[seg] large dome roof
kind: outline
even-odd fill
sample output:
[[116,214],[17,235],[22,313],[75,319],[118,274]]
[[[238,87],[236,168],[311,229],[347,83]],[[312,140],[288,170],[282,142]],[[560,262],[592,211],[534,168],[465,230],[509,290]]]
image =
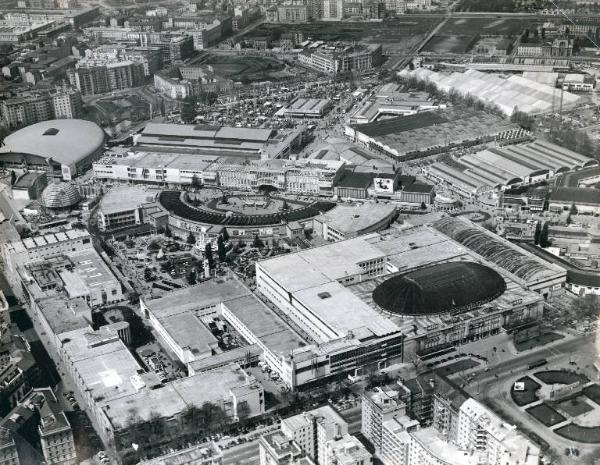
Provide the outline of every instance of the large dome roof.
[[52,159],[58,163],[69,165],[79,162],[103,147],[105,138],[105,133],[99,126],[92,122],[78,119],[58,119],[45,121],[27,126],[6,137],[4,141],[4,145],[0,150],[0,154],[5,153],[17,153],[35,155],[47,159]]
[[491,301],[501,295],[506,289],[506,284],[502,276],[492,269],[477,263],[469,262],[450,262],[428,267],[402,275],[392,277],[380,284],[373,292],[373,301],[385,310],[396,314],[415,315],[428,315],[451,311],[467,311],[472,305],[481,304]]
[[53,209],[62,209],[71,207],[76,204],[82,199],[76,187],[69,183],[62,182],[60,183],[52,183],[47,186],[42,193],[41,197],[42,203],[45,207]]

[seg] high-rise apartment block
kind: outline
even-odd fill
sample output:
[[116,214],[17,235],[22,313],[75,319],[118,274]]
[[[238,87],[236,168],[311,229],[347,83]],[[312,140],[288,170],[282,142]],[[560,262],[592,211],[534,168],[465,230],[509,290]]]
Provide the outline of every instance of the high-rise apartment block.
[[52,91],[27,92],[15,97],[6,99],[1,102],[0,107],[3,124],[10,127],[14,127],[25,126],[48,120],[62,118],[77,118],[81,116],[83,112],[83,107],[80,90],[68,88],[58,88]]

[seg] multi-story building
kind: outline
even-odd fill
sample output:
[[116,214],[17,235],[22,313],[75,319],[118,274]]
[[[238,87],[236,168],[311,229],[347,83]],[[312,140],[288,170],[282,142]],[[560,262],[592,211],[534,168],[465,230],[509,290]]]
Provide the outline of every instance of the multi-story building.
[[143,210],[142,205],[153,201],[157,191],[148,190],[142,187],[117,187],[107,192],[100,201],[99,209],[98,226],[100,230],[107,231],[139,225],[143,223]]
[[361,431],[365,438],[370,441],[374,447],[376,456],[382,453],[383,427],[384,423],[395,417],[401,417],[407,414],[406,404],[401,399],[401,395],[404,394],[400,386],[393,385],[374,388],[373,390],[368,390],[363,393],[361,406],[362,410],[362,416]]
[[126,89],[142,85],[144,80],[144,64],[138,62],[126,61],[108,62],[101,65],[95,64],[91,62],[84,61],[79,63],[76,69],[70,70],[68,74],[71,84],[75,86],[81,91],[82,95],[91,95]]
[[325,448],[325,452],[323,460],[319,465],[370,465],[372,462],[372,455],[360,441],[354,436],[346,434],[332,439],[327,442]]
[[519,56],[529,56],[540,57],[544,56],[559,57],[565,57],[572,56],[574,42],[572,38],[564,37],[557,37],[551,40],[547,40],[539,39],[528,42],[527,39],[521,38],[521,39],[517,46],[516,54]]
[[1,102],[0,107],[4,124],[10,127],[26,126],[39,122],[57,118],[77,118],[81,116],[83,110],[81,94],[78,90],[69,88],[58,88],[52,91],[40,92],[28,92],[17,97],[6,99]]
[[263,435],[259,442],[259,449],[260,465],[314,465],[295,441],[287,437],[280,431],[274,431],[274,432]]
[[318,42],[313,44],[308,44],[298,56],[299,62],[307,66],[327,74],[334,74],[343,73],[351,71],[362,72],[369,71],[381,65],[382,61],[382,49],[380,44],[360,45],[334,43],[330,45],[323,42]]
[[172,77],[165,73],[156,73],[154,76],[154,88],[162,94],[167,96],[172,99],[181,100],[185,99],[193,94],[193,87],[190,81],[176,77]]
[[348,434],[348,424],[331,406],[325,406],[281,420],[281,430],[289,439],[293,439],[308,456],[319,465],[327,463],[327,457],[328,451],[326,447],[329,441],[339,439]]
[[308,21],[308,9],[307,5],[299,4],[290,4],[288,5],[284,4],[277,7],[277,22],[288,24],[291,23],[303,23]]
[[342,19],[343,15],[343,0],[323,0],[322,5],[322,16],[321,16],[324,21],[337,21]]
[[399,413],[391,418],[383,421],[381,439],[381,448],[377,455],[385,465],[409,465],[415,463],[421,463],[446,465],[461,463],[468,465],[483,464],[538,465],[540,459],[538,447],[519,433],[514,426],[508,424],[481,404],[471,398],[459,388],[444,378],[431,374],[434,396],[434,417],[432,426],[421,428],[419,422]]
[[53,391],[48,388],[36,390],[35,392],[43,395],[43,400],[39,408],[40,420],[38,427],[38,431],[45,461],[49,465],[74,465],[78,462],[76,454],[74,439],[71,426]]
[[[54,255],[81,250],[92,249],[93,247],[90,234],[86,231],[73,229],[63,232],[32,237],[14,242],[7,242],[1,245],[2,258],[7,270],[6,276],[13,284],[18,282],[17,277],[17,267],[28,262],[32,262],[44,260]],[[17,287],[13,285],[13,290]]]

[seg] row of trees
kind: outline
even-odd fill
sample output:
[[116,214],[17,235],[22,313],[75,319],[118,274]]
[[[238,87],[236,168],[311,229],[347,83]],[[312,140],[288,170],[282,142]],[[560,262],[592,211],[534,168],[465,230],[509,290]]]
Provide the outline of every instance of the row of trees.
[[192,123],[196,117],[197,113],[196,109],[198,104],[210,106],[217,102],[218,96],[215,92],[202,92],[197,95],[187,97],[183,100],[181,108],[181,118],[183,122],[188,123]]

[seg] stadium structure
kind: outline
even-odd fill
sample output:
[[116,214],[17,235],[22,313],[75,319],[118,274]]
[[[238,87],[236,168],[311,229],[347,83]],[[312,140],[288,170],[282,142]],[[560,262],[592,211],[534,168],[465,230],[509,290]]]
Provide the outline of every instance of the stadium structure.
[[[258,262],[256,266],[257,290],[301,330],[310,345],[291,351],[286,364],[296,386],[315,382],[318,378],[347,375],[360,375],[369,366],[383,367],[394,363],[411,361],[417,357],[531,324],[541,318],[544,296],[564,286],[565,271],[524,251],[516,251],[503,241],[485,237],[486,247],[475,248],[471,243],[463,244],[441,231],[443,224],[374,233]],[[511,265],[510,257],[521,259],[522,265]],[[466,231],[470,222],[458,220]],[[476,225],[472,232],[480,233]]]
[[46,172],[48,177],[69,180],[90,168],[93,162],[101,156],[103,152],[105,137],[104,131],[94,123],[77,119],[61,119],[46,121],[31,125],[17,131],[5,138],[4,144],[0,149],[0,168],[11,169],[23,169]]
[[302,204],[295,208],[279,212],[263,214],[245,214],[240,212],[224,211],[210,208],[204,205],[192,206],[185,198],[185,194],[179,191],[162,191],[158,198],[158,206],[169,214],[169,225],[175,233],[183,234],[191,231],[195,233],[205,233],[214,227],[220,230],[225,226],[233,239],[252,238],[256,235],[263,237],[285,235],[287,226],[291,223],[312,223],[314,217],[330,210],[334,207],[336,203],[325,201],[315,201]]
[[553,178],[554,176],[598,165],[598,161],[568,149],[546,141],[536,140],[525,144],[508,145],[501,147],[490,147],[480,151],[460,157],[451,163],[440,161],[423,168],[424,174],[435,182],[464,197],[475,197],[479,195],[499,192],[511,187],[533,184]]

